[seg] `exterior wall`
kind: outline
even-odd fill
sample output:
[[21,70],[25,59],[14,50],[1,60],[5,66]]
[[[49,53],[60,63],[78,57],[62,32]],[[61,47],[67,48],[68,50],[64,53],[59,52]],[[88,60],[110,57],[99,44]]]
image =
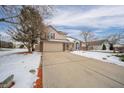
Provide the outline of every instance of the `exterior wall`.
[[74,50],[74,44],[73,43],[69,43],[69,49],[67,49],[71,51]]
[[60,34],[56,31],[54,31],[56,30],[51,27],[49,27],[45,30],[48,30],[46,31],[47,37],[48,40],[48,34],[51,33],[55,33],[55,39],[66,39],[66,37],[65,36]]
[[[102,44],[98,45],[92,45],[88,46],[88,50],[102,50],[103,44],[106,46],[106,50],[109,50],[110,45],[109,44],[107,41],[103,42]],[[82,50],[86,50],[85,45],[84,43],[81,43],[81,48]]]
[[12,42],[0,41],[0,48],[14,48],[14,44]]
[[103,44],[106,46],[106,50],[109,50],[109,46],[110,47],[109,43],[105,42],[101,45],[94,45],[93,48],[95,50],[102,50]]
[[74,44],[72,43],[63,43],[63,51],[70,51],[74,50]]
[[120,47],[114,47],[115,51],[117,51],[121,53],[124,53],[124,46]]
[[42,42],[38,44],[35,44],[35,51],[43,51],[43,42]]
[[[51,26],[49,26],[45,28],[45,34],[43,34],[42,38],[45,38],[42,45],[40,47],[40,44],[36,45],[35,46],[35,50],[37,51],[41,51],[39,50],[44,51],[64,51],[69,50],[70,51],[75,50],[79,50],[81,45],[80,46],[80,41],[75,39],[74,40],[73,42],[69,41],[67,38],[67,36],[64,36],[66,35],[59,32],[55,31],[57,30],[55,29]],[[54,38],[52,39],[48,38],[50,34],[48,33],[54,33],[55,35],[55,39]],[[64,41],[60,42],[59,41],[59,40],[63,40]],[[58,40],[57,42],[54,40]]]
[[40,51],[40,44],[36,44],[35,47],[35,51]]
[[78,40],[71,37],[66,36],[67,40],[69,40],[70,41],[69,46],[72,48],[69,50],[80,50],[81,48],[81,42]]
[[102,45],[95,45],[94,47],[93,45],[93,50],[102,50]]
[[63,50],[63,43],[57,42],[43,42],[43,52],[62,52]]

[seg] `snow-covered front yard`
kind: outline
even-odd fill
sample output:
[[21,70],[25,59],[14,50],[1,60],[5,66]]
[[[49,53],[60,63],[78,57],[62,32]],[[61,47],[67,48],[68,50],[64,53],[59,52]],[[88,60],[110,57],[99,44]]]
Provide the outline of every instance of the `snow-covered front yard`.
[[0,56],[8,55],[13,53],[20,52],[27,51],[27,49],[14,49],[4,48],[0,48]]
[[74,51],[70,53],[76,54],[82,56],[88,57],[89,58],[93,58],[99,60],[103,61],[101,62],[106,62],[116,64],[122,66],[124,66],[124,62],[121,61],[119,57],[114,56],[114,53],[105,53],[101,52],[89,51]]
[[5,79],[12,74],[14,74],[14,79],[15,85],[12,87],[24,88],[29,87],[33,87],[33,83],[36,81],[37,77],[37,69],[39,66],[41,57],[41,53],[37,52],[35,52],[31,54],[16,54],[16,52],[21,52],[26,50],[24,49],[16,49],[14,50],[4,51],[0,51],[0,82],[1,82]]

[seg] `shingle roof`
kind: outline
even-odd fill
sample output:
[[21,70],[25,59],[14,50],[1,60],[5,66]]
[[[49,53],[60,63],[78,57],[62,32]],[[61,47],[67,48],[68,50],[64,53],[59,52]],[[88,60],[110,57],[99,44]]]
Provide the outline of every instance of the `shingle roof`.
[[67,33],[61,31],[57,31],[58,33],[63,35],[67,35]]
[[[105,40],[100,40],[88,42],[89,45],[102,45],[106,40],[107,42],[106,38]],[[84,42],[83,41],[83,43],[84,43]]]

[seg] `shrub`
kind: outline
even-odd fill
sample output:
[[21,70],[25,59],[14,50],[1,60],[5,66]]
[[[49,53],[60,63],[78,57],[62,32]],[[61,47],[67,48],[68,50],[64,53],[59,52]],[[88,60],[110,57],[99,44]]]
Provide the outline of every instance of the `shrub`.
[[112,45],[111,43],[109,49],[111,50],[115,49],[113,47],[113,43]]
[[115,56],[119,57],[121,61],[124,61],[124,55],[115,55]]
[[103,57],[103,58],[101,59],[106,60],[108,59]]
[[106,50],[106,48],[105,44],[103,44],[102,49],[102,50]]
[[121,61],[124,61],[124,57],[123,58],[122,56]]
[[19,48],[24,48],[24,45],[20,45]]

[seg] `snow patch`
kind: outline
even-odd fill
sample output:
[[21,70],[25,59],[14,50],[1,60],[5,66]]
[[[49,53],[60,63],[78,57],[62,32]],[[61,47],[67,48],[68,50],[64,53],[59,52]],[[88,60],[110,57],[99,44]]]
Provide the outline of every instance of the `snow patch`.
[[93,59],[101,60],[103,62],[111,63],[116,64],[122,66],[124,66],[124,62],[123,62],[117,57],[112,54],[114,53],[108,53],[98,52],[84,51],[72,51],[74,52],[70,52],[77,55],[84,56],[90,58],[95,58]]
[[[34,52],[31,54],[13,54],[13,53],[25,51],[26,50],[22,50],[16,49],[10,52],[11,51],[5,52],[4,51],[4,55],[3,56],[0,50],[1,57],[0,55],[0,82],[1,82],[9,76],[9,75],[14,74],[14,77],[15,85],[12,87],[16,88],[14,87],[19,88],[28,88],[33,87],[33,84],[37,78],[37,69],[39,66],[41,58],[41,53],[39,52]],[[32,69],[36,71],[36,73],[32,74],[34,73],[30,73],[31,68]]]

